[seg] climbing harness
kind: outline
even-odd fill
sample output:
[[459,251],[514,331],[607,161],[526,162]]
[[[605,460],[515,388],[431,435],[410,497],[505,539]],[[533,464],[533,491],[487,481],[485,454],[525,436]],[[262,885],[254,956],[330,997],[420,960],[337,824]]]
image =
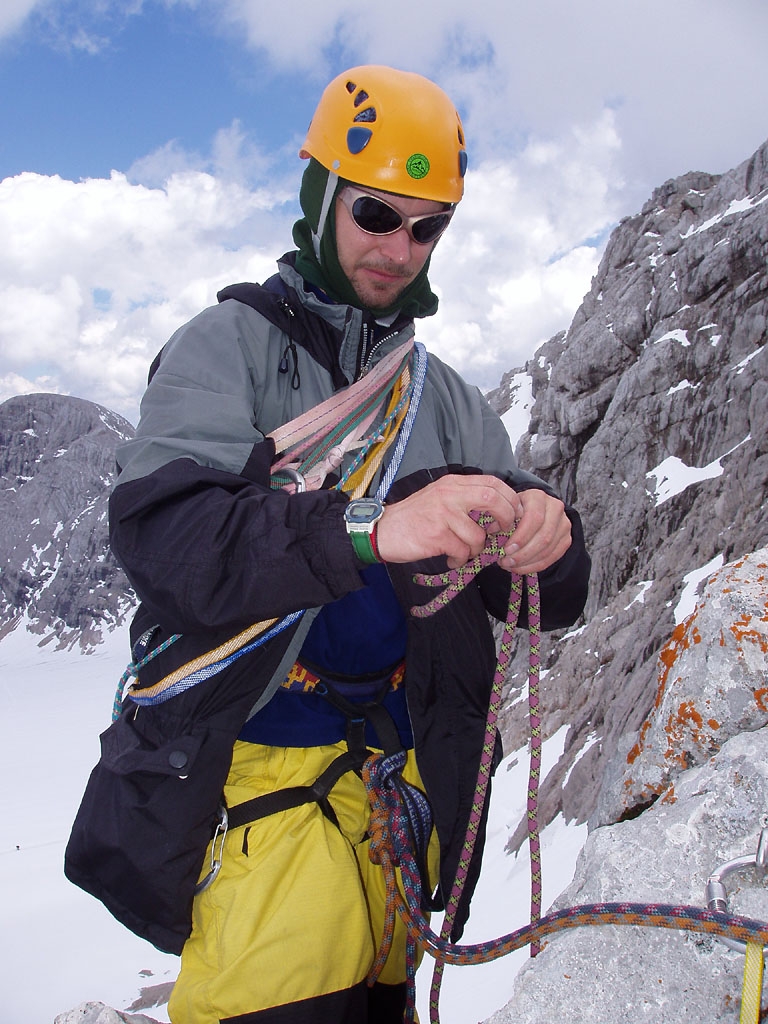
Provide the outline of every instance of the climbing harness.
[[[450,942],[450,924],[444,924],[439,936],[431,930],[425,915],[419,877],[409,845],[408,829],[395,783],[397,765],[389,765],[385,755],[373,755],[365,762],[362,772],[371,805],[370,857],[383,868],[387,890],[386,919],[381,948],[367,982],[372,985],[384,960],[393,929],[394,913],[398,912],[408,932],[407,959],[408,996],[404,1021],[415,1021],[415,984],[416,946],[436,960],[429,1005],[430,1023],[439,1024],[439,989],[443,966],[488,963],[529,944],[533,951],[545,937],[564,929],[589,925],[626,925],[656,927],[703,933],[743,944],[746,951],[741,1024],[758,1024],[762,988],[763,948],[768,942],[768,923],[727,913],[722,878],[731,871],[754,863],[760,873],[765,869],[768,833],[764,828],[756,856],[728,863],[711,877],[708,891],[709,907],[621,902],[578,905],[541,917],[537,910],[541,894],[540,871],[531,856],[534,900],[531,923],[513,932],[484,943],[464,946]],[[418,576],[415,580],[429,586],[443,585],[445,589],[429,603],[411,610],[419,618],[434,613],[463,589],[481,569],[502,557],[506,534],[489,535],[483,552],[462,568],[434,576]],[[466,875],[487,788],[492,749],[486,731],[477,789],[454,889],[445,909],[452,922]],[[493,729],[498,712],[496,686],[503,675],[510,656],[510,637],[519,613],[523,581],[513,576],[513,587],[500,650],[488,721]],[[538,589],[536,577],[526,576],[531,641],[529,685],[538,678]],[[528,816],[529,833],[536,827],[535,784],[529,787]],[[537,698],[531,702],[531,726],[540,733]],[[532,742],[531,773],[538,777],[541,753],[534,759]],[[395,868],[400,870],[404,897],[398,886]]]
[[[273,433],[277,454],[271,486],[278,488],[288,485],[297,490],[320,486],[321,466],[328,473],[339,466],[345,450],[358,445],[359,451],[334,487],[354,497],[364,494],[391,448],[391,456],[380,478],[375,496],[381,502],[386,497],[402,460],[423,393],[428,361],[425,346],[410,340],[386,356],[363,377],[348,388]],[[134,645],[133,659],[119,680],[113,704],[112,720],[119,718],[126,696],[139,706],[152,706],[162,703],[221,672],[241,657],[253,651],[298,621],[305,612],[300,610],[279,618],[272,618],[255,623],[221,645],[184,664],[151,686],[128,685],[132,678],[138,682],[140,671],[182,637],[176,633],[156,647],[149,650],[156,627],[145,632]],[[392,391],[383,420],[361,439],[360,434],[368,430],[388,386]],[[333,431],[333,444],[328,444],[328,432],[341,416],[348,435]],[[364,405],[367,411],[359,415],[355,410]]]
[[[322,697],[344,714],[346,721],[346,750],[334,758],[312,784],[287,787],[263,794],[228,808],[223,805],[220,810],[221,816],[211,847],[211,869],[195,890],[197,894],[210,886],[218,873],[227,832],[252,824],[275,813],[315,802],[331,824],[342,830],[329,798],[336,783],[349,771],[361,776],[363,765],[373,752],[366,747],[365,731],[367,722],[372,725],[383,752],[384,763],[398,794],[403,815],[400,823],[407,831],[413,866],[419,892],[428,893],[427,851],[432,828],[431,809],[425,795],[417,788],[399,777],[407,756],[393,719],[381,703],[390,688],[392,681],[402,674],[402,665],[398,665],[393,674],[386,678],[375,699],[355,702],[349,700],[335,688],[330,681],[311,675],[311,692]],[[379,954],[382,967],[392,938],[390,933]],[[243,838],[244,848],[248,841],[247,832]],[[220,835],[220,845],[216,854],[216,843]],[[390,922],[394,928],[394,914]]]

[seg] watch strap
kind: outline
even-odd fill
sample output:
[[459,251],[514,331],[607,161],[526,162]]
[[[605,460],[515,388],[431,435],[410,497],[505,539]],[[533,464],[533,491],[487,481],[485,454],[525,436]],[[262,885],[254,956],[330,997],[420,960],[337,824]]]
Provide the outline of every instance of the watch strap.
[[370,565],[380,561],[375,536],[377,524],[374,524],[373,531],[349,531],[349,536],[358,559],[366,564]]

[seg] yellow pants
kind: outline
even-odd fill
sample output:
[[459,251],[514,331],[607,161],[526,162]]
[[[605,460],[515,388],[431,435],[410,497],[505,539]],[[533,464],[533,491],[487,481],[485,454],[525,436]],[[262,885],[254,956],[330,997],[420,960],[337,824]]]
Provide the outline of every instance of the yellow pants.
[[[252,1022],[342,1020],[341,1010],[327,1010],[349,990],[361,990],[376,955],[384,925],[385,884],[382,869],[368,860],[368,799],[361,779],[349,771],[334,787],[329,797],[340,827],[329,822],[315,802],[280,812],[229,832],[226,838],[221,871],[211,886],[195,898],[192,933],[183,950],[180,974],[168,1006],[172,1024],[215,1024],[233,1019],[248,1024]],[[312,784],[346,744],[306,748],[277,748],[237,741],[225,793],[228,807],[289,786]],[[389,986],[405,982],[405,931],[398,915],[392,949],[378,981]],[[433,830],[428,853],[430,884],[435,884],[438,868],[438,844]],[[402,776],[407,782],[422,786],[411,750]],[[259,1013],[275,1006],[284,1008],[276,1015]],[[294,1016],[289,1009],[293,1003],[303,1003]],[[326,1011],[312,1011],[315,1005],[325,1005]],[[210,864],[206,856],[203,875]]]

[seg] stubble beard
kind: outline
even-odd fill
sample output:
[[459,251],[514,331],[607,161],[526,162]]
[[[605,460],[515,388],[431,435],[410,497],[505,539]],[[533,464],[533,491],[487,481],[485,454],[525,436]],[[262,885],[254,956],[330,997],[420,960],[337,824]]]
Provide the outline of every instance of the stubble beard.
[[[365,306],[373,311],[386,309],[394,304],[414,278],[410,271],[396,264],[362,264],[358,268],[351,282],[357,295]],[[379,281],[365,274],[366,270],[380,271],[398,279],[397,280]]]

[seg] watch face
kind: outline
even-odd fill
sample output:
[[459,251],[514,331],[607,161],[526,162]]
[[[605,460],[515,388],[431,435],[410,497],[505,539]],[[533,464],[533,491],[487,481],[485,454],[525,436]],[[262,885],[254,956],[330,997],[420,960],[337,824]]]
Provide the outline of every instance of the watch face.
[[357,499],[349,503],[345,511],[345,517],[348,522],[365,524],[375,522],[381,515],[383,510],[381,503],[376,500]]

